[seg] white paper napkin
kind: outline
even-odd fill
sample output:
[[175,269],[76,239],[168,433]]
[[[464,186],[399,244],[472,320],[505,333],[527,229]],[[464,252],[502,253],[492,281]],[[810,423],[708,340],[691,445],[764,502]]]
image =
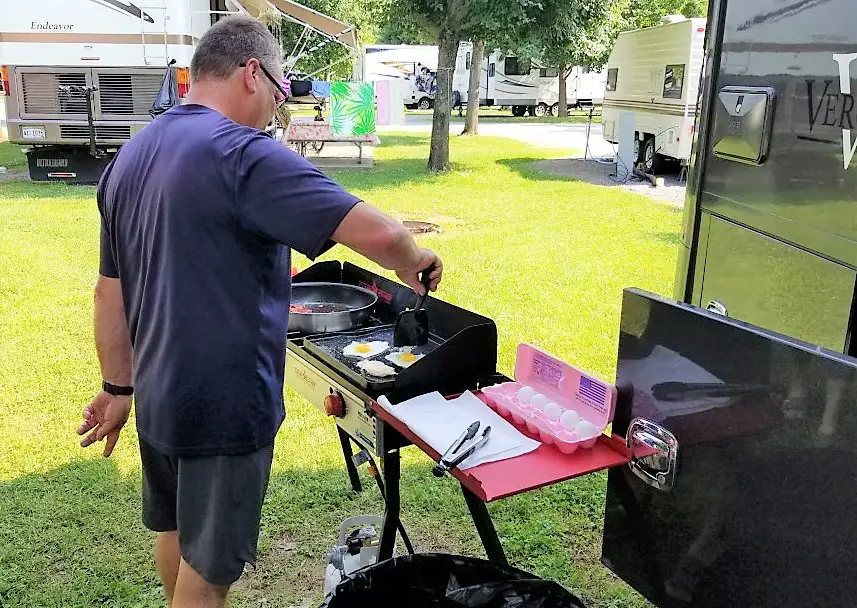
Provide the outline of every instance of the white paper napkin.
[[478,437],[488,424],[491,428],[489,440],[457,468],[464,469],[470,468],[484,463],[507,459],[534,451],[541,443],[530,439],[468,391],[454,400],[447,400],[438,392],[425,394],[393,406],[384,396],[379,398],[378,403],[404,424],[438,453],[443,454],[474,421],[480,421]]

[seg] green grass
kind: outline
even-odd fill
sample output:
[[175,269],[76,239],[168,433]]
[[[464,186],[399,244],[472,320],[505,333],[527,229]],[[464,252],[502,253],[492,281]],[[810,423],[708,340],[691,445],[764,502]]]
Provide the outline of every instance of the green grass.
[[23,153],[21,147],[7,142],[2,142],[0,145],[0,167],[6,167],[9,171],[13,171],[17,172],[26,170],[27,165],[27,161],[26,157]]
[[[91,290],[97,267],[98,218],[93,188],[19,182],[0,182],[0,413],[0,607],[164,606],[150,555],[153,536],[140,525],[140,467],[132,423],[111,460],[79,448],[74,431],[82,408],[100,382],[91,333]],[[516,344],[531,342],[606,379],[613,379],[622,287],[636,286],[663,294],[670,293],[680,221],[680,212],[637,195],[546,175],[531,169],[531,163],[550,154],[505,139],[453,138],[454,172],[436,176],[424,172],[428,136],[385,136],[373,170],[340,171],[335,177],[352,191],[400,218],[428,220],[442,225],[443,234],[420,237],[423,244],[436,249],[445,259],[446,275],[438,296],[496,319],[500,335],[500,370],[511,374]],[[259,568],[237,584],[234,606],[289,606],[320,595],[324,551],[334,543],[339,523],[350,515],[379,512],[383,508],[370,479],[364,475],[365,491],[357,496],[350,492],[332,422],[288,390],[288,418],[279,435],[268,498],[264,509]],[[642,600],[598,563],[606,476],[594,475],[492,504],[490,509],[512,563],[570,587],[595,607],[640,607]],[[403,518],[418,549],[481,555],[479,543],[454,480],[433,478],[427,458],[411,447],[403,453]],[[327,257],[358,260],[340,247]]]

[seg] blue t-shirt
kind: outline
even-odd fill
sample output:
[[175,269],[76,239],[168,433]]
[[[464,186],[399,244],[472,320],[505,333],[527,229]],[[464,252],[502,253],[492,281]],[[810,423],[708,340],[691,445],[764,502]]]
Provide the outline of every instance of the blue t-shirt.
[[102,219],[100,274],[120,278],[134,355],[137,428],[141,437],[158,450],[174,456],[197,456],[254,451],[272,442],[284,418],[283,389],[290,286],[291,247],[313,259],[326,249],[333,233],[357,200],[298,155],[257,130],[239,125],[213,110],[199,105],[182,105],[165,112],[123,146],[103,176],[98,189],[98,204]]

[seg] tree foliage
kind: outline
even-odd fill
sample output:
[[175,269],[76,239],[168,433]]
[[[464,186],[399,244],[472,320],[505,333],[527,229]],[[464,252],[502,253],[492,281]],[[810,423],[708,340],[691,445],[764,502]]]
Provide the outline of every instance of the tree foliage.
[[[300,0],[302,4],[331,17],[356,26],[361,44],[371,43],[376,40],[387,17],[391,0]],[[335,77],[350,77],[352,72],[352,52],[338,43],[330,42],[323,47],[299,60],[294,67],[297,72],[312,73],[335,63],[331,75]],[[295,45],[303,32],[303,26],[287,21],[275,11],[269,11],[264,18],[272,31],[281,43],[285,58],[295,50]],[[324,40],[317,34],[310,34],[310,47]],[[320,77],[326,76],[321,72]]]
[[621,5],[619,23],[620,31],[643,28],[658,25],[662,17],[669,15],[680,14],[686,17],[706,17],[708,9],[708,0],[622,0]]

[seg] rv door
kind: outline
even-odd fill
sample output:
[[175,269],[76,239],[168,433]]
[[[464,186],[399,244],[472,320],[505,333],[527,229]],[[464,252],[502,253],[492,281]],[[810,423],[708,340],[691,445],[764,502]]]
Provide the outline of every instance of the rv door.
[[609,472],[602,562],[661,608],[727,608],[771,606],[789,608],[853,606],[857,591],[853,568],[857,545],[857,422],[851,393],[857,385],[857,360],[799,343],[697,308],[631,290],[624,294],[617,368],[618,401],[613,431],[625,437],[634,455],[631,465]]
[[493,101],[496,97],[497,66],[499,57],[497,53],[491,53],[485,61],[485,71],[484,75],[485,79],[485,97],[487,105],[494,105]]

